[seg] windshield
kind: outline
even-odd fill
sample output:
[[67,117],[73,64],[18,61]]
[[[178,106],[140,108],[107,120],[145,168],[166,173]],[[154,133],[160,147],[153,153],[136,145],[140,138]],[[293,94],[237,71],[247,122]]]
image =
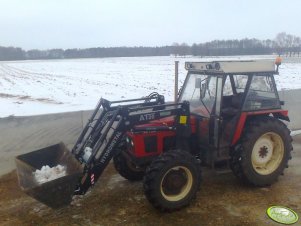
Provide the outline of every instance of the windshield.
[[180,95],[179,100],[180,102],[185,101],[190,101],[190,111],[197,114],[204,116],[209,117],[213,107],[215,99],[216,91],[216,76],[210,76],[202,74],[194,74],[188,73],[187,77]]

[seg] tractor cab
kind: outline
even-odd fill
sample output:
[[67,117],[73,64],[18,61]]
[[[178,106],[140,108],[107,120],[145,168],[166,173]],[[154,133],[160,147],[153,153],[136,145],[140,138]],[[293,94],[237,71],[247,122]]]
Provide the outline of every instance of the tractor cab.
[[[212,154],[207,155],[208,160],[212,165],[212,161],[227,160],[229,157],[229,147],[235,144],[238,140],[242,131],[244,122],[241,121],[246,119],[248,114],[254,117],[256,115],[268,115],[274,111],[281,108],[281,102],[279,98],[274,78],[275,70],[275,65],[273,61],[269,60],[262,60],[258,61],[231,61],[209,62],[186,62],[185,67],[188,72],[181,91],[179,95],[178,102],[189,101],[191,114],[198,119],[198,126],[199,130],[197,134],[200,145],[203,149]],[[277,113],[277,115],[286,116]]]

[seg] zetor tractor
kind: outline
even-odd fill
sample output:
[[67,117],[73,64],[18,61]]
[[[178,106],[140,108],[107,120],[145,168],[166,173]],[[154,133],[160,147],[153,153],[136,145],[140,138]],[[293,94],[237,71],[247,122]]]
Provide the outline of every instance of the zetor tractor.
[[[223,164],[230,166],[234,174],[243,182],[257,186],[266,186],[274,183],[288,165],[292,148],[290,132],[282,121],[289,121],[287,110],[282,110],[274,78],[274,74],[278,73],[278,64],[276,71],[274,61],[263,60],[257,61],[186,62],[185,67],[188,73],[176,103],[164,103],[164,96],[154,93],[145,98],[111,102],[101,99],[90,119],[77,141],[71,153],[67,151],[61,144],[16,157],[20,184],[27,193],[53,208],[69,203],[73,194],[83,194],[96,182],[109,162],[113,158],[115,167],[121,176],[131,181],[138,181],[143,179],[144,191],[147,198],[154,207],[164,211],[172,211],[188,205],[195,196],[200,187],[201,177],[201,165],[215,168]],[[32,171],[42,166],[46,161],[51,167],[58,163],[67,165],[67,176],[38,186],[32,182]],[[55,149],[58,157],[50,157]],[[43,160],[43,156],[49,156],[48,160]],[[64,191],[58,191],[57,187]]]

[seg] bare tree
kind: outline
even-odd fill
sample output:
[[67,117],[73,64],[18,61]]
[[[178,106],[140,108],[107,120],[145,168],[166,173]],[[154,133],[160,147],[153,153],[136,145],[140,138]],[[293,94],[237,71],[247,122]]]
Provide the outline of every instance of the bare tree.
[[280,32],[282,33],[278,33],[276,36],[275,40],[275,44],[276,50],[279,55],[283,54],[284,50],[285,52],[286,40],[286,33],[284,32]]

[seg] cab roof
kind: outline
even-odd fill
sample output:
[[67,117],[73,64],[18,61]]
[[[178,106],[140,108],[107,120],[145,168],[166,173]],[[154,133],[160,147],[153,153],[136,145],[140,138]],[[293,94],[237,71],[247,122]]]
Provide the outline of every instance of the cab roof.
[[265,73],[271,73],[276,74],[275,67],[275,62],[272,60],[251,60],[249,61],[223,61],[201,62],[185,62],[185,69],[191,72],[203,73],[210,74],[242,74]]

